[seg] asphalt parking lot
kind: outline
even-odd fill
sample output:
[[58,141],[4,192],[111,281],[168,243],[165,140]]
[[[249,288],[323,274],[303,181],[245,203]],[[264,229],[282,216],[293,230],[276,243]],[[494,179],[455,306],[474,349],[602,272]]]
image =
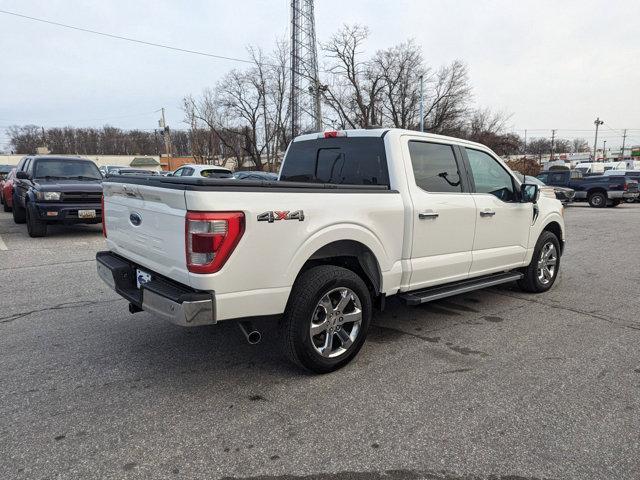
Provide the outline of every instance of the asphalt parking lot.
[[357,360],[343,370],[326,376],[308,376],[282,361],[272,324],[265,325],[263,343],[249,346],[233,323],[188,331],[162,322],[145,313],[129,315],[126,302],[101,283],[95,272],[94,253],[105,247],[99,226],[51,228],[48,238],[29,239],[24,225],[14,225],[10,214],[0,213],[0,479],[89,478],[190,478],[420,479],[639,479],[640,473],[640,203],[606,210],[574,205],[566,210],[569,243],[554,290],[539,296],[523,295],[510,286],[476,292],[411,309],[391,300],[385,313],[377,314],[368,341]]

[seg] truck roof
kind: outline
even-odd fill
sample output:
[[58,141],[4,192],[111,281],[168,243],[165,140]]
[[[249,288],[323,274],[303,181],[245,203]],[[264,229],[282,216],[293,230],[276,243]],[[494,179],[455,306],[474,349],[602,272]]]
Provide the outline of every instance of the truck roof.
[[482,144],[459,138],[425,132],[421,132],[414,130],[395,128],[372,128],[370,129],[355,129],[333,130],[326,130],[323,132],[312,132],[299,135],[293,141],[295,142],[313,140],[324,137],[327,132],[338,132],[338,135],[349,137],[383,137],[388,134],[403,135],[409,135],[422,137],[426,140],[446,141],[485,149],[489,148]]

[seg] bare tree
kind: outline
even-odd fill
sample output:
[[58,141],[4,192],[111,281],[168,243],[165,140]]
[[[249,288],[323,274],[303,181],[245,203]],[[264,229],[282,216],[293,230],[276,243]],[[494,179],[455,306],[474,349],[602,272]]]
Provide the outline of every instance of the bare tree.
[[590,150],[589,143],[583,138],[574,138],[571,142],[571,146],[572,150],[574,153],[583,152],[589,152]]
[[457,60],[447,66],[443,66],[429,79],[426,97],[425,122],[425,129],[435,133],[450,134],[457,135],[464,124],[464,117],[468,113],[471,96],[471,88],[469,84],[468,70],[465,64]]
[[328,42],[322,45],[322,49],[330,60],[327,67],[328,77],[326,88],[323,93],[325,103],[335,115],[339,128],[364,128],[374,125],[379,125],[382,120],[382,114],[380,102],[381,93],[384,86],[381,73],[373,63],[364,59],[362,53],[363,44],[368,36],[368,29],[360,25],[344,25]]
[[382,82],[381,106],[384,123],[399,128],[415,128],[419,122],[420,92],[420,76],[427,77],[429,72],[424,66],[421,48],[412,40],[405,42],[385,50],[378,51],[373,60],[373,67],[379,70]]

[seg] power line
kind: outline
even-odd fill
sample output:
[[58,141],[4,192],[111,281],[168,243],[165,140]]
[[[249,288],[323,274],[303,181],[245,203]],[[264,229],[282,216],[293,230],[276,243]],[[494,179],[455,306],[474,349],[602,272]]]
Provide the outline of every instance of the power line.
[[252,60],[215,54],[182,48],[169,45],[156,43],[123,36],[70,25],[57,22],[4,10],[0,10],[0,13],[51,25],[83,32],[126,41],[134,43],[166,49],[179,52],[219,59],[239,62],[253,64]]

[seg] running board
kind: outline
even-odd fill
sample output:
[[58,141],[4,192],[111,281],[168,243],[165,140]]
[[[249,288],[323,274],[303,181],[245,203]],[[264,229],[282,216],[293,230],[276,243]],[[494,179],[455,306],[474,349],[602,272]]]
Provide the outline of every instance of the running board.
[[523,274],[518,272],[506,272],[460,281],[438,286],[431,287],[424,289],[401,293],[398,296],[404,300],[409,305],[416,305],[468,292],[519,280],[523,277]]

